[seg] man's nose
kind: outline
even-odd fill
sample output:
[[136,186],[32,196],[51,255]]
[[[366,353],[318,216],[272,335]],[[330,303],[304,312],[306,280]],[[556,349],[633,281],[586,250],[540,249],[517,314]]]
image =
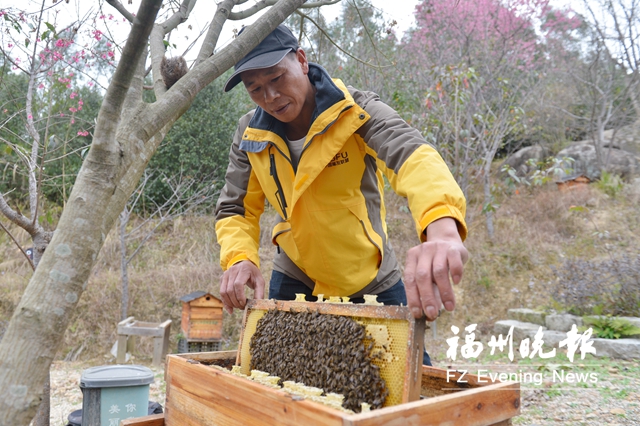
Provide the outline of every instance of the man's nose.
[[278,96],[279,98],[279,93],[275,88],[271,87],[266,87],[265,90],[265,101],[267,102],[271,102],[277,98]]

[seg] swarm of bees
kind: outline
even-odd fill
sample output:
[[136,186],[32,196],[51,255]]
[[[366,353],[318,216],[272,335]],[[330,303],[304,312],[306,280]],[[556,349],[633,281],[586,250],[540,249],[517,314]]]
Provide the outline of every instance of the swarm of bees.
[[251,370],[259,370],[280,378],[280,386],[287,380],[302,383],[308,386],[320,388],[327,394],[332,393],[344,395],[343,407],[357,412],[361,412],[362,402],[370,405],[372,409],[382,408],[388,393],[386,385],[380,374],[379,367],[372,362],[371,351],[373,347],[371,336],[367,336],[365,327],[349,317],[319,313],[314,311],[299,312],[275,310],[269,310],[259,321],[255,332],[250,340]]

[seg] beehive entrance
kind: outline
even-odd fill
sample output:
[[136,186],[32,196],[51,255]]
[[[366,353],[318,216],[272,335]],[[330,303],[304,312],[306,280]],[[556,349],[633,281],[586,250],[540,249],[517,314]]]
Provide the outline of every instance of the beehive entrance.
[[[390,406],[418,399],[419,395],[419,374],[422,357],[422,342],[424,330],[424,322],[415,322],[407,307],[301,302],[287,302],[268,300],[255,300],[250,302],[246,310],[240,349],[238,353],[238,363],[243,374],[250,375],[252,369],[251,342],[260,321],[269,311],[278,310],[285,313],[296,312],[309,313],[314,319],[312,321],[324,321],[336,316],[347,317],[365,329],[364,344],[372,347],[367,355],[372,358],[371,362],[379,371],[380,376],[384,381],[388,395],[382,406]],[[304,366],[305,371],[298,372],[301,376],[317,374],[321,370],[336,372],[334,368],[327,369],[325,364],[330,363],[335,352],[324,350],[308,354],[309,358]],[[272,345],[282,345],[283,352],[297,353],[289,339],[283,338],[285,333],[274,333]],[[348,376],[340,379],[355,381],[366,386],[367,381],[362,374],[353,375],[353,371],[350,366]],[[340,359],[340,336],[331,335],[329,340],[333,343],[338,354],[335,359]],[[275,371],[267,371],[271,374],[280,375]],[[304,383],[308,385],[321,387],[316,384]],[[320,337],[318,348],[323,344]],[[309,368],[315,368],[310,373]],[[271,354],[265,353],[267,357]]]

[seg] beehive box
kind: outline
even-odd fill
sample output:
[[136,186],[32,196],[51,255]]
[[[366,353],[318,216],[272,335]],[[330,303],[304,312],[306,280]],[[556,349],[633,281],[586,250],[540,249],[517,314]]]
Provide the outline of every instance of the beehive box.
[[309,400],[297,398],[281,390],[271,388],[210,366],[210,364],[228,366],[235,362],[237,351],[168,355],[165,376],[167,387],[164,418],[160,424],[158,418],[142,419],[126,425],[148,426],[278,425],[290,426],[307,425],[338,426],[423,425],[474,426],[511,424],[510,419],[520,413],[520,388],[518,383],[480,383],[477,376],[469,374],[463,376],[467,383],[459,383],[444,369],[421,366],[420,394],[427,397],[420,400],[358,414],[349,414]]
[[182,310],[181,328],[185,339],[189,341],[204,341],[217,340],[221,339],[222,335],[223,304],[221,300],[210,294],[203,291],[197,291],[184,296],[180,299],[183,305]]
[[[163,424],[169,426],[245,425],[250,424],[294,425],[384,425],[388,424],[407,425],[477,425],[510,424],[509,419],[518,414],[520,401],[518,383],[479,383],[477,377],[466,375],[466,382],[458,383],[449,371],[421,365],[423,328],[413,318],[406,307],[385,307],[358,305],[318,304],[299,302],[251,301],[246,310],[239,351],[175,355],[167,357],[166,376],[167,389],[166,410]],[[271,309],[294,310],[316,309],[324,313],[349,316],[360,322],[385,325],[392,337],[394,364],[384,379],[395,383],[396,393],[390,392],[389,401],[383,408],[357,414],[349,413],[250,380],[231,373],[228,369],[236,362],[248,371],[249,358],[248,343],[260,317]],[[225,367],[215,369],[210,364]]]

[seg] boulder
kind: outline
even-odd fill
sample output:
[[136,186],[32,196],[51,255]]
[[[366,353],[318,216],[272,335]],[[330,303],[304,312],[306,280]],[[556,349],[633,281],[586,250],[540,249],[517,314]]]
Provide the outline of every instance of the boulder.
[[507,313],[508,320],[509,319],[527,323],[531,323],[539,325],[546,326],[545,319],[546,313],[537,311],[531,309],[523,308],[519,308],[517,309],[509,309]]
[[[569,165],[573,170],[570,174],[581,174],[586,176],[593,181],[600,177],[600,171],[597,160],[595,147],[592,143],[583,141],[574,143],[559,152],[556,157],[560,159],[567,157],[574,158],[574,163]],[[638,160],[632,153],[616,148],[611,148],[607,170],[611,173],[627,177],[635,175],[640,169]],[[603,155],[607,155],[608,147],[603,148]]]
[[512,320],[503,320],[501,321],[497,321],[494,325],[494,332],[496,339],[500,333],[503,337],[503,338],[507,336],[512,326],[514,327],[513,332],[513,345],[514,349],[519,347],[522,340],[528,338],[532,341],[539,329],[542,328],[544,332],[547,328],[536,324]]
[[548,330],[543,332],[543,339],[545,347],[554,348],[558,348],[561,341],[567,339],[567,334],[559,331],[552,330]]
[[570,331],[574,324],[578,327],[582,326],[583,322],[581,317],[569,314],[551,314],[546,316],[545,320],[545,324],[548,329],[557,331],[561,332],[565,332]]
[[534,159],[537,162],[543,160],[550,155],[550,151],[540,145],[534,145],[532,146],[526,147],[519,150],[506,159],[505,164],[515,169],[518,176],[526,176],[536,168],[528,165],[527,163],[530,159]]
[[[633,360],[640,359],[640,340],[636,339],[616,339],[618,340],[595,338],[593,341],[593,346],[596,350],[596,357],[607,357],[620,359]],[[578,350],[575,355],[578,356],[580,352]]]

